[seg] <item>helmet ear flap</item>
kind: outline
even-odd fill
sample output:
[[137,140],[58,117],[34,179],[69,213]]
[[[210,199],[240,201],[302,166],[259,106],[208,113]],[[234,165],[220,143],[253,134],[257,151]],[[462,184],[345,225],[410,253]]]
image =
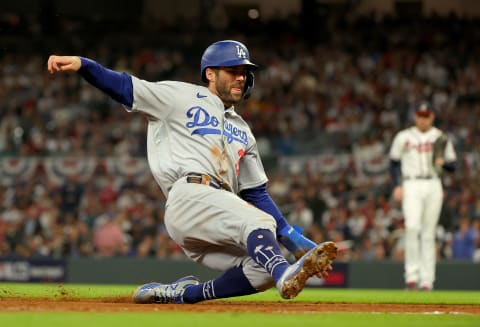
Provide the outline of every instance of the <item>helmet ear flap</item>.
[[246,81],[244,86],[243,99],[248,99],[250,96],[254,86],[254,75],[253,71],[249,70],[248,70],[246,74]]

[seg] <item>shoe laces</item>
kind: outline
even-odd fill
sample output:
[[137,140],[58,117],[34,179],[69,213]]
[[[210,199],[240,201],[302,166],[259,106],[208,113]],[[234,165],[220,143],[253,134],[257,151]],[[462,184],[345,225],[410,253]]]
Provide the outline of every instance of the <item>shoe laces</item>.
[[177,298],[183,294],[182,289],[183,291],[183,287],[179,287],[179,283],[173,283],[175,284],[160,285],[155,291],[155,302],[160,303],[173,303],[178,301],[178,299]]

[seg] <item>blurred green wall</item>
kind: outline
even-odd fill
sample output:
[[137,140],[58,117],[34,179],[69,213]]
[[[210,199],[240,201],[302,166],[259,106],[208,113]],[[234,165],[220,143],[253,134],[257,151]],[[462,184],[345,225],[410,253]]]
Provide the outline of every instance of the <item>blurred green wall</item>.
[[[129,284],[142,284],[146,282],[155,281],[167,283],[186,275],[192,274],[203,280],[207,280],[221,274],[188,260],[156,259],[151,258],[143,259],[123,258],[101,259],[90,259],[67,259],[67,271],[66,282],[73,283]],[[387,261],[374,263],[366,262],[352,262],[348,264],[348,288],[383,288],[396,289],[404,287],[403,278],[403,264],[399,262],[392,262]],[[455,290],[480,290],[480,265],[469,262],[457,262],[444,261],[437,264],[437,278],[434,289]]]

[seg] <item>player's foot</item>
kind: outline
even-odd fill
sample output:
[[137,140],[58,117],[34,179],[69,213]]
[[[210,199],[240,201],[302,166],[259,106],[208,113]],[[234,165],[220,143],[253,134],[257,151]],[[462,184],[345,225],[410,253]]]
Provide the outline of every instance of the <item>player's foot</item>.
[[417,283],[415,282],[407,282],[405,288],[405,289],[410,291],[417,290]]
[[433,288],[429,285],[424,285],[420,287],[420,290],[423,291],[431,291],[432,289]]
[[133,301],[136,303],[146,304],[147,303],[176,303],[178,304],[183,303],[183,294],[187,288],[199,284],[198,278],[191,276],[187,276],[182,278],[171,284],[151,283],[145,284],[141,286],[136,289],[133,295]]
[[324,242],[309,251],[304,255],[295,263],[286,269],[286,270],[276,284],[276,286],[282,298],[291,299],[297,296],[303,289],[308,278],[317,275],[326,276],[329,269],[331,271],[331,262],[336,258],[337,252],[337,247],[334,242]]

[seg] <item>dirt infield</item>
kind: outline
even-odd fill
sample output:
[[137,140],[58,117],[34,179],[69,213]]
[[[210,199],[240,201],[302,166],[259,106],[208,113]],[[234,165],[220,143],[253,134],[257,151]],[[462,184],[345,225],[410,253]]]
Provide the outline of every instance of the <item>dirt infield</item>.
[[259,302],[245,302],[211,301],[191,305],[155,304],[142,305],[132,303],[130,298],[107,298],[91,300],[84,300],[64,298],[58,299],[44,299],[34,298],[30,299],[20,298],[0,298],[0,312],[181,312],[249,312],[272,313],[311,313],[332,312],[409,313],[450,314],[471,314],[480,315],[480,305],[446,305],[370,304],[330,303],[271,302],[262,302],[260,306]]

